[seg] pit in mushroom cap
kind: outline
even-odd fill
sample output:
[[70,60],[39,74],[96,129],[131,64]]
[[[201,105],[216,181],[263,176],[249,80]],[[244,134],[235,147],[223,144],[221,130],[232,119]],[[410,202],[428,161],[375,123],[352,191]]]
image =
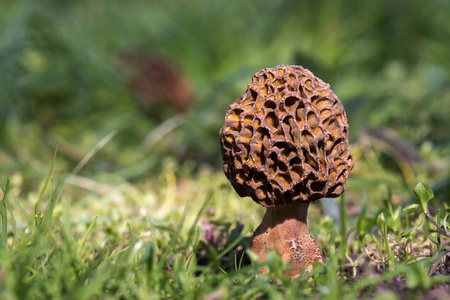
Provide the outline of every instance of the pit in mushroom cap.
[[224,125],[220,131],[224,172],[240,197],[249,196],[256,202],[266,207],[273,207],[277,205],[300,201],[312,201],[324,197],[337,197],[344,191],[349,173],[353,167],[353,160],[348,147],[348,128],[346,115],[343,106],[329,86],[306,69],[299,66],[282,65],[264,69],[255,74],[245,93],[228,108]]
[[229,106],[223,127],[220,132],[224,172],[238,194],[242,197],[249,196],[256,202],[267,208],[262,223],[254,232],[251,251],[260,254],[260,261],[264,262],[268,250],[274,250],[280,253],[283,261],[295,261],[286,275],[293,277],[311,269],[314,261],[324,263],[320,249],[310,234],[307,225],[307,211],[310,202],[323,197],[337,197],[345,190],[346,180],[353,167],[353,159],[348,147],[348,128],[346,115],[343,106],[328,84],[313,75],[310,71],[299,66],[282,65],[262,70],[255,74],[245,93]]

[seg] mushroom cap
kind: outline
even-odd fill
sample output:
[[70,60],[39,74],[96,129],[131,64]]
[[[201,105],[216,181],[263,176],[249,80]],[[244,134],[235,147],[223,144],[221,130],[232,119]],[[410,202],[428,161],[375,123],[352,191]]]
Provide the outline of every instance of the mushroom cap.
[[348,147],[348,129],[347,118],[342,104],[328,85],[301,66],[281,65],[264,69],[255,74],[245,93],[229,106],[220,135],[224,172],[236,191],[241,197],[250,196],[255,202],[268,207],[300,201],[313,201],[323,197],[337,197],[345,190],[346,180],[353,167],[353,159]]

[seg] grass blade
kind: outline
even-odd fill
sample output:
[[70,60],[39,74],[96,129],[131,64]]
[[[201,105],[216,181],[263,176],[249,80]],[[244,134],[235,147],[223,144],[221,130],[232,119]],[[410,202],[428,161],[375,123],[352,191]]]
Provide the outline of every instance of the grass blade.
[[6,202],[9,185],[9,179],[8,177],[6,185],[4,189],[4,193],[3,198],[0,204],[0,212],[2,228],[1,235],[1,243],[0,247],[5,249],[6,251],[7,247],[7,221]]
[[15,244],[16,238],[16,223],[12,209],[8,199],[7,194],[9,187],[9,179],[8,177],[7,182],[4,192],[4,196],[3,200],[7,210],[9,211],[10,215],[10,221],[12,228],[13,238],[12,243],[10,248],[13,249]]
[[[55,150],[54,156],[51,164],[50,169],[46,178],[43,186],[40,193],[38,200],[35,205],[34,210],[34,214],[35,218],[37,216],[39,212],[39,208],[45,192],[46,190],[52,174],[56,158],[57,152],[57,150]],[[37,219],[35,222],[37,226]]]
[[115,136],[116,132],[117,131],[113,130],[101,140],[99,141],[97,145],[88,152],[78,164],[71,173],[72,174],[77,174],[87,163],[97,152],[101,149]]
[[77,256],[79,256],[81,252],[82,247],[88,235],[92,229],[96,222],[98,216],[96,216],[93,221],[90,225],[80,242],[77,249]]

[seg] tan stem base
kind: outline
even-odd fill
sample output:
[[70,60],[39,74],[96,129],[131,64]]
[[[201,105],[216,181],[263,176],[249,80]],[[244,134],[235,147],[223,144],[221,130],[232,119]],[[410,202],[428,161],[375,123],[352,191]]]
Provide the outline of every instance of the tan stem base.
[[[287,205],[283,205],[272,208],[268,208],[260,226],[255,230],[251,250],[257,254],[261,254],[260,261],[264,262],[268,251],[273,250],[281,254],[282,260],[286,262],[294,260],[293,265],[286,275],[293,278],[311,270],[313,262],[317,261],[323,264],[324,262],[320,249],[315,241],[310,234],[307,225],[307,210],[310,203],[294,203]],[[263,269],[262,274],[268,271]]]

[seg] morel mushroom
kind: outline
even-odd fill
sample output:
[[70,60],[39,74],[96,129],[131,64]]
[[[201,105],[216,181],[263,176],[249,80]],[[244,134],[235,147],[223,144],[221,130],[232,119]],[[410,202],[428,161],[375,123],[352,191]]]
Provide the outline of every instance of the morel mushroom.
[[260,260],[264,262],[268,250],[274,250],[280,253],[283,261],[294,261],[287,275],[293,277],[311,269],[314,261],[324,263],[320,248],[310,234],[307,227],[307,212],[310,202],[325,197],[337,197],[344,191],[347,178],[353,167],[353,159],[348,147],[348,126],[344,107],[329,86],[306,69],[299,66],[282,65],[271,68],[266,68],[256,73],[244,94],[229,106],[220,134],[224,172],[238,194],[242,197],[249,196],[256,202],[267,208],[263,221],[254,233],[251,251],[261,255]]
[[126,79],[131,90],[135,95],[143,110],[150,116],[155,119],[159,119],[161,110],[154,108],[167,108],[174,113],[182,113],[192,104],[193,94],[192,89],[186,77],[175,63],[167,58],[155,54],[151,55],[144,50],[139,48],[135,48],[121,53],[121,60],[122,64],[121,73],[130,73]]

